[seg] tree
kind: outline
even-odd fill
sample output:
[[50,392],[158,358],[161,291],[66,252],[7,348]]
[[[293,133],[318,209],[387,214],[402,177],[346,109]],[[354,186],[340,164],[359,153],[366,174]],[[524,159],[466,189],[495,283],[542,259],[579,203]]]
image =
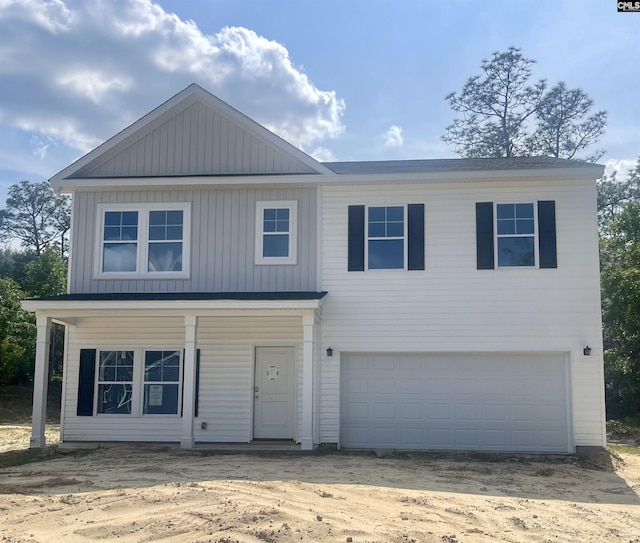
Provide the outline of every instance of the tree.
[[521,155],[525,150],[527,136],[525,122],[534,115],[542,99],[546,84],[545,80],[540,80],[533,86],[528,85],[532,68],[535,61],[525,58],[519,48],[511,47],[505,52],[494,52],[491,60],[482,60],[483,76],[474,76],[467,81],[460,94],[450,93],[446,98],[453,110],[462,114],[462,118],[454,120],[453,124],[447,127],[442,139],[447,143],[454,145],[457,153],[464,157],[474,158],[481,157],[509,157]]
[[[544,95],[536,110],[536,117],[538,122],[536,132],[528,139],[527,148],[531,154],[551,156],[561,158],[572,159],[579,152],[597,142],[604,133],[607,115],[605,111],[599,111],[590,116],[589,113],[593,106],[593,100],[580,89],[569,89],[564,82],[560,82]],[[595,163],[605,152],[599,150],[585,159]]]
[[14,280],[6,278],[0,278],[0,384],[24,384],[32,380],[35,351],[35,325],[33,316],[20,308],[20,301],[25,298],[25,294]]
[[39,257],[28,264],[24,282],[24,288],[29,295],[35,297],[40,297],[51,296],[62,294],[66,291],[66,281],[67,267],[64,261],[53,246],[48,246],[43,251]]
[[606,385],[609,416],[617,417],[624,414],[636,416],[640,415],[640,200],[632,199],[627,201],[607,224],[602,228],[601,245],[601,274]]
[[33,251],[38,257],[47,245],[58,243],[62,254],[64,248],[64,237],[69,229],[70,219],[70,206],[67,198],[56,196],[48,182],[34,183],[24,180],[9,187],[6,209],[0,211],[0,234],[7,240],[18,239],[24,248]]
[[[491,60],[482,60],[483,75],[470,78],[464,86],[460,94],[450,93],[446,98],[452,109],[463,115],[447,127],[442,139],[447,143],[454,145],[457,153],[467,158],[529,156],[549,156],[569,159],[576,158],[577,154],[598,141],[605,131],[607,112],[601,111],[591,114],[593,100],[580,89],[570,89],[561,81],[547,92],[544,78],[530,86],[533,65],[535,61],[524,57],[519,48],[511,47],[505,52],[494,52]],[[599,151],[583,159],[591,161],[598,160],[605,152]]]

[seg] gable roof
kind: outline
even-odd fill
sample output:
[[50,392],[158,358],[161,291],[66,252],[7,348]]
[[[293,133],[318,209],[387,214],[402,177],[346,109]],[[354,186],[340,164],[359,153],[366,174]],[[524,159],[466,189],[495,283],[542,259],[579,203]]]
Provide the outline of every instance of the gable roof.
[[196,84],[191,85],[50,179],[54,185],[64,179],[142,177],[166,177],[303,174],[333,174],[333,172],[303,152]]

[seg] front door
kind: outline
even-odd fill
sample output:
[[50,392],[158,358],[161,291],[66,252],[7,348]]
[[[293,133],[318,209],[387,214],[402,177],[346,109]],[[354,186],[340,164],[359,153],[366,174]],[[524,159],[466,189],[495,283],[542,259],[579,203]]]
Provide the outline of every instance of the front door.
[[254,400],[254,430],[253,435],[255,439],[294,439],[295,403],[295,388],[294,347],[260,347],[256,348]]

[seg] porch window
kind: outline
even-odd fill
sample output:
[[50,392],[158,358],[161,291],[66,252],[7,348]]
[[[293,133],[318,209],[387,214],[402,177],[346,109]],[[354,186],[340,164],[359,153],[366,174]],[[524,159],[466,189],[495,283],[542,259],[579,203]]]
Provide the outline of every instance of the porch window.
[[97,413],[102,414],[132,414],[133,375],[134,351],[100,351],[98,373],[98,392]]
[[178,414],[180,383],[180,351],[145,351],[144,381],[144,391],[143,414]]

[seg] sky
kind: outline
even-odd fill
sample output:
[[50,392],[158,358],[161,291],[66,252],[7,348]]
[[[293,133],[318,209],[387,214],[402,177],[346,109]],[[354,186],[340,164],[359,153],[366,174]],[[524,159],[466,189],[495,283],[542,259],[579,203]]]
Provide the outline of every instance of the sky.
[[189,85],[193,81],[321,161],[456,158],[453,148],[440,138],[455,116],[444,97],[451,92],[459,92],[468,78],[480,74],[481,61],[512,46],[519,47],[526,58],[535,59],[532,82],[544,78],[551,85],[563,80],[571,88],[581,88],[595,101],[594,110],[608,111],[607,133],[594,148],[606,151],[600,162],[622,174],[640,155],[640,13],[618,13],[616,0],[91,0],[0,0],[0,208],[9,186],[24,179],[39,182],[49,178]]

